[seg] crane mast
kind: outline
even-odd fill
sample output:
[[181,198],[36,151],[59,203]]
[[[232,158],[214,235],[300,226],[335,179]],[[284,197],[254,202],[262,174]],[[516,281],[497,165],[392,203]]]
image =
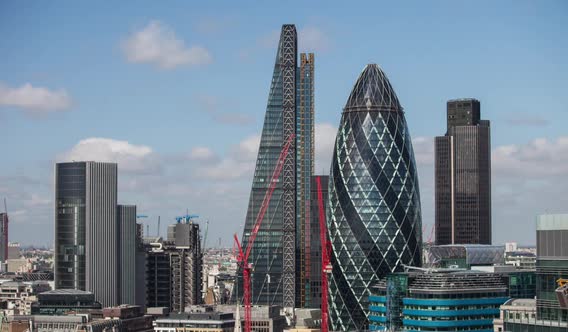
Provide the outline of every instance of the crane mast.
[[245,315],[244,319],[245,323],[245,332],[251,332],[251,323],[252,319],[251,310],[251,292],[250,287],[252,264],[248,262],[249,257],[255,240],[269,205],[270,200],[278,182],[278,179],[282,171],[284,162],[295,135],[291,134],[282,149],[274,170],[268,187],[263,200],[253,228],[249,237],[246,248],[244,253],[236,233],[234,236],[235,243],[237,247],[238,253],[237,259],[239,266],[243,272],[243,289],[244,287],[243,297],[245,308]]
[[322,268],[321,279],[321,290],[322,294],[321,301],[321,319],[322,317],[321,328],[321,332],[328,332],[329,330],[328,324],[329,320],[328,309],[328,281],[327,274],[331,272],[330,256],[331,250],[331,244],[327,238],[326,216],[325,214],[322,189],[321,181],[321,177],[317,176],[316,179],[319,214],[320,238],[322,255],[321,253],[321,264]]

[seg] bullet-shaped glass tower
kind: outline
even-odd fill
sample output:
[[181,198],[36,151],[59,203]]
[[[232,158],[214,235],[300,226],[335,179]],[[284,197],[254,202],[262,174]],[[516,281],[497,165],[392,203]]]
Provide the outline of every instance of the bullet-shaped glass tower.
[[330,320],[334,331],[359,331],[367,329],[368,323],[366,316],[370,286],[389,273],[402,270],[404,265],[421,266],[421,215],[418,180],[411,139],[402,108],[390,83],[383,71],[375,63],[366,66],[356,82],[343,111],[336,139],[330,173],[329,190],[328,230],[332,248],[332,274],[330,278]]

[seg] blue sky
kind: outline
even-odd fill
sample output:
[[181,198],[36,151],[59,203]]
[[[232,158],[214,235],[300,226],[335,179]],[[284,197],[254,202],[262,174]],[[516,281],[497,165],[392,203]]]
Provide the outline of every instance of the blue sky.
[[447,1],[390,3],[372,1],[359,3],[299,2],[260,3],[251,1],[207,3],[135,1],[90,5],[79,2],[49,2],[3,1],[0,5],[0,150],[4,156],[0,165],[0,196],[6,196],[12,213],[11,239],[25,243],[51,244],[53,240],[53,162],[72,158],[119,161],[119,201],[138,204],[139,210],[155,219],[169,220],[188,209],[210,220],[211,231],[229,246],[231,233],[240,231],[246,208],[258,136],[262,126],[279,29],[284,22],[298,25],[300,50],[316,52],[316,106],[318,171],[329,169],[329,156],[341,110],[357,76],[366,63],[376,62],[385,70],[404,107],[417,154],[425,226],[433,222],[433,200],[432,137],[445,133],[445,100],[473,96],[482,102],[482,117],[491,120],[493,156],[493,218],[495,243],[516,240],[522,243],[534,243],[534,216],[544,212],[568,212],[567,188],[568,184],[568,103],[566,99],[568,88],[568,4],[564,1],[488,1],[466,2]]

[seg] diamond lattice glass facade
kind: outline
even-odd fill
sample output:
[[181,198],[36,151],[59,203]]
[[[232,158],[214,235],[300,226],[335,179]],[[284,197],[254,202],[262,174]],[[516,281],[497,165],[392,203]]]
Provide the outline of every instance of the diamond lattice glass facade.
[[329,235],[332,246],[332,261],[333,269],[330,281],[330,318],[333,330],[350,331],[361,331],[369,327],[366,315],[371,286],[389,273],[402,270],[402,264],[421,266],[421,216],[418,181],[412,145],[402,108],[394,91],[384,72],[376,64],[366,65],[356,83],[344,109],[336,140],[330,173],[328,223]]

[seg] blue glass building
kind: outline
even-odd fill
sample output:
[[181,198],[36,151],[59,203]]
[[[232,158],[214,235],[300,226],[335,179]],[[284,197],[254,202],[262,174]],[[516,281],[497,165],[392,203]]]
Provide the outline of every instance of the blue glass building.
[[418,180],[411,139],[401,105],[385,73],[374,63],[365,67],[356,82],[343,111],[336,139],[330,174],[329,187],[328,229],[332,249],[332,274],[330,278],[330,319],[333,330],[350,331],[364,331],[368,327],[367,310],[371,286],[390,273],[402,270],[403,265],[421,266],[421,215]]
[[428,273],[399,273],[391,274],[373,287],[373,294],[369,298],[369,309],[370,331],[459,331],[492,332],[494,319],[499,317],[499,307],[509,299],[507,295],[507,287],[500,275],[491,273],[468,271],[444,270],[435,270]]

